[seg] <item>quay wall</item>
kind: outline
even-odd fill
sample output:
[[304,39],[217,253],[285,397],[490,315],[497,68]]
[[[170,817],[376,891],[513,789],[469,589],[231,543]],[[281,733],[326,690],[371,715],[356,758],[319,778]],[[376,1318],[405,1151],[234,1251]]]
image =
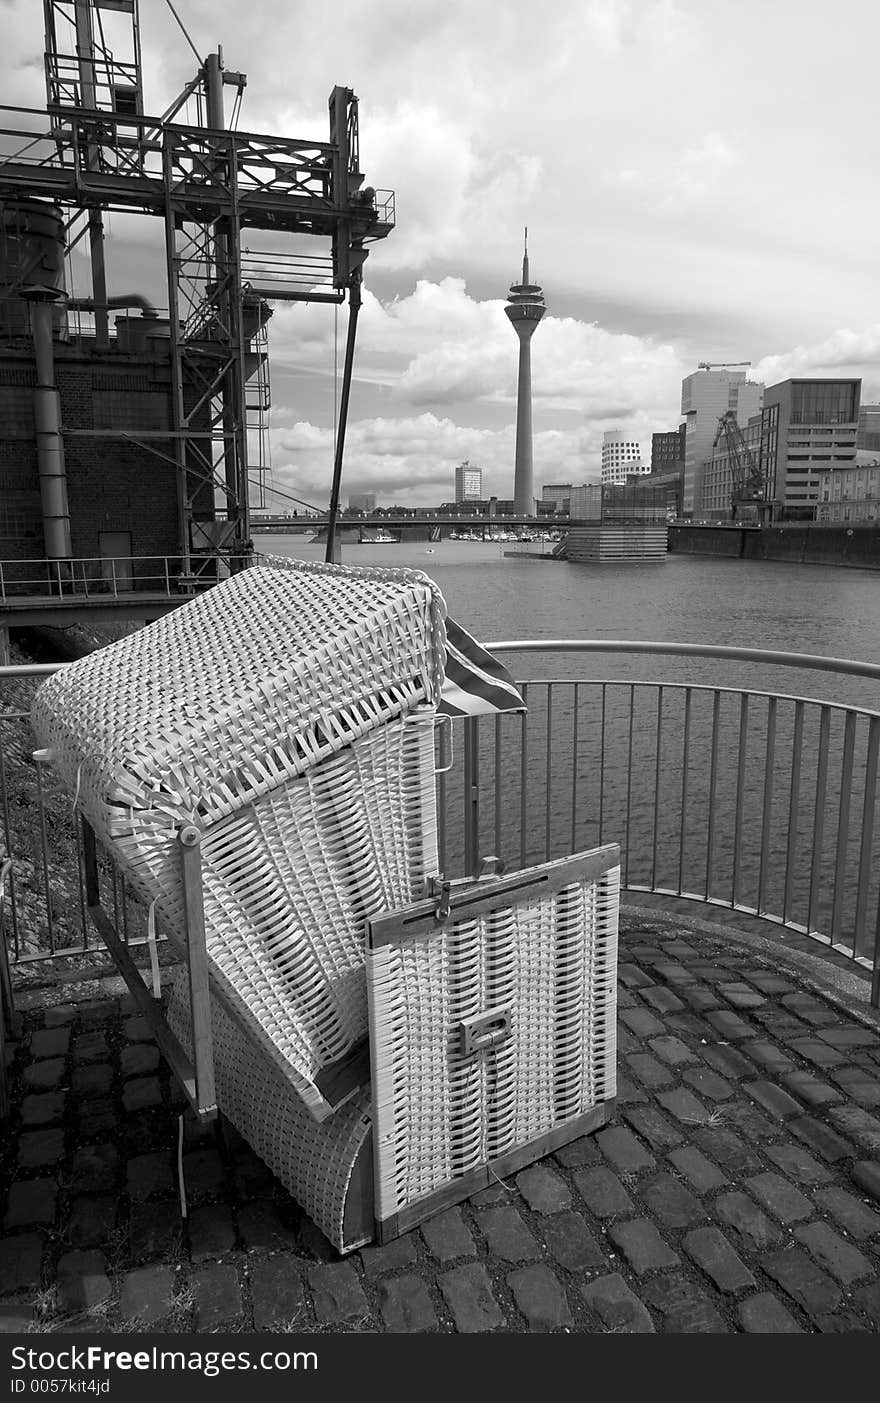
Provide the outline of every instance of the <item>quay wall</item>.
[[740,557],[744,554],[743,539],[746,533],[756,529],[721,526],[709,526],[669,525],[668,530],[668,550],[672,553],[679,553],[717,556]]
[[802,524],[792,523],[766,527],[708,526],[674,525],[669,527],[669,552],[733,557],[754,560],[845,566],[853,568],[880,569],[880,526],[857,524],[853,526]]

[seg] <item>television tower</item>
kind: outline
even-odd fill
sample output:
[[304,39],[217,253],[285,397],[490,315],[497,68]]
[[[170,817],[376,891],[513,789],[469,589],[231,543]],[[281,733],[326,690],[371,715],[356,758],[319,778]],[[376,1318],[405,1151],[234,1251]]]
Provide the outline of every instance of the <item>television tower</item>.
[[510,286],[505,313],[516,330],[520,343],[518,378],[514,496],[516,515],[533,515],[535,510],[533,477],[530,340],[546,309],[541,287],[530,283],[526,227],[524,238],[522,282]]

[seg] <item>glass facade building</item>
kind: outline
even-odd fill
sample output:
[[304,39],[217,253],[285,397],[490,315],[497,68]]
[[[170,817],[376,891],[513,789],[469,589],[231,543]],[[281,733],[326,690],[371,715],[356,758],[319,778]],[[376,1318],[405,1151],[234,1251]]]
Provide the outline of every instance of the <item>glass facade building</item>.
[[843,379],[788,380],[768,388],[765,393],[761,421],[760,462],[775,520],[814,520],[819,499],[819,474],[854,462],[857,449],[861,380]]

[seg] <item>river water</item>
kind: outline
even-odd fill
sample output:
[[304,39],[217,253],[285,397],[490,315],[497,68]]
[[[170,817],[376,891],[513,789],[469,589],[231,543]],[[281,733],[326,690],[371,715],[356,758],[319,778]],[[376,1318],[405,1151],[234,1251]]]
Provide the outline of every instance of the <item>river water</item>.
[[[845,708],[880,712],[880,685],[869,679],[778,666],[707,659],[556,652],[504,656],[516,680],[527,683],[528,716],[481,722],[478,746],[480,770],[479,852],[500,852],[508,865],[523,865],[609,841],[620,842],[628,885],[688,892],[774,913],[807,927],[830,930],[864,948],[880,895],[878,837],[863,843],[865,813],[873,815],[875,783],[870,782],[870,719]],[[661,563],[576,565],[550,559],[505,555],[508,545],[451,542],[343,545],[343,563],[405,566],[422,570],[437,581],[451,615],[481,642],[521,639],[617,639],[734,645],[880,663],[880,573],[852,569],[671,554]],[[448,815],[440,858],[450,876],[466,870],[461,752],[447,783]],[[255,543],[262,553],[322,561],[325,547],[299,536],[260,536]],[[870,874],[868,906],[859,915],[859,871]]]
[[[444,541],[432,546],[405,543],[343,545],[343,564],[408,566],[428,573],[442,590],[450,614],[479,640],[601,638],[725,644],[815,654],[880,663],[880,572],[782,563],[670,554],[662,563],[577,565],[554,560],[504,555],[513,548],[492,543]],[[653,658],[640,665],[624,656],[598,659],[531,656],[512,669],[520,676],[644,675],[659,680],[743,684],[743,665]],[[857,705],[880,708],[880,688],[859,678],[826,679],[824,673],[750,670],[747,685],[777,691],[780,683],[807,694]],[[257,535],[255,544],[260,552],[322,561],[325,547],[298,535]]]

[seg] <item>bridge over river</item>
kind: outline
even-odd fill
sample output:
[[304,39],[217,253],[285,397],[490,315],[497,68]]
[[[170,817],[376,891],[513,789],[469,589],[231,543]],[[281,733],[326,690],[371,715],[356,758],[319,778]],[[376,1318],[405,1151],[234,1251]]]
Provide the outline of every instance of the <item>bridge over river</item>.
[[[510,532],[519,537],[525,532],[535,534],[549,530],[564,531],[568,528],[568,517],[507,516],[475,516],[471,514],[415,514],[394,512],[385,514],[374,513],[355,517],[337,517],[336,529],[343,539],[360,538],[374,539],[374,533],[380,531],[394,535],[397,540],[405,533],[409,539],[438,541],[447,538],[453,533],[469,532],[482,539],[503,532]],[[306,518],[285,516],[252,518],[250,522],[251,535],[317,532],[319,540],[326,535],[327,516],[317,516]]]

